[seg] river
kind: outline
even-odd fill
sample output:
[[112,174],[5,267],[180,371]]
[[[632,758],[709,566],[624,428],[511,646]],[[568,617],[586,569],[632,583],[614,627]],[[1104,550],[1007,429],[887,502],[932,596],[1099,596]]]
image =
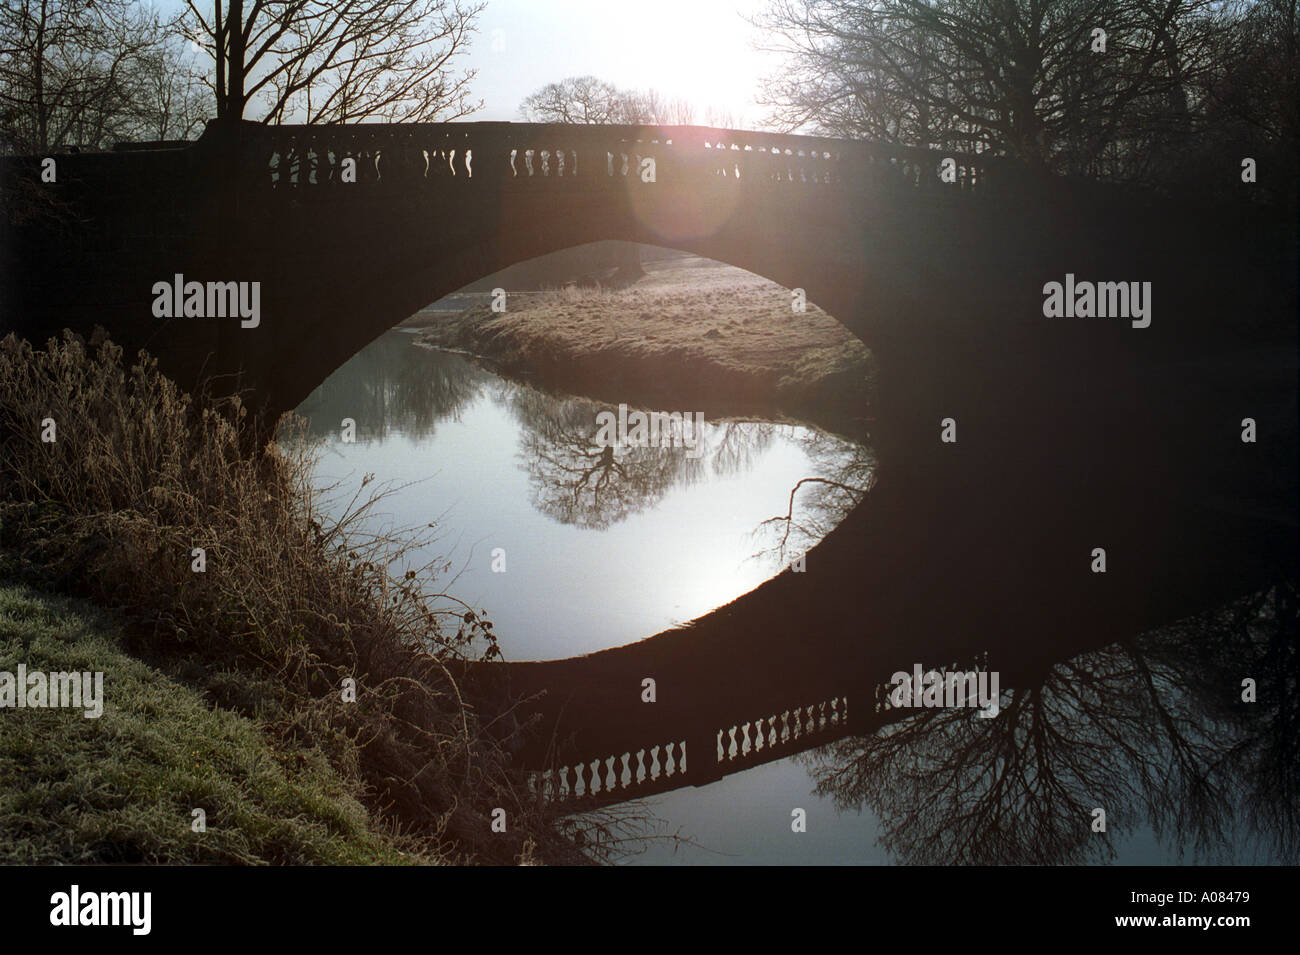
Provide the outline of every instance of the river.
[[[803,477],[831,475],[864,452],[858,446],[808,427],[757,421],[704,422],[696,447],[628,449],[606,467],[588,444],[595,418],[604,409],[617,416],[617,407],[551,394],[501,378],[460,355],[418,346],[407,332],[389,332],[340,368],[298,409],[323,441],[315,475],[335,512],[353,497],[366,473],[391,490],[374,517],[397,527],[437,526],[436,539],[411,553],[409,567],[440,558],[451,564],[445,580],[449,594],[489,614],[507,660],[540,660],[580,655],[631,642],[700,616],[754,588],[780,570],[777,527],[764,530],[763,521],[786,514],[792,487]],[[355,441],[344,442],[341,421],[355,420]]]
[[[790,523],[780,521],[801,478],[864,483],[873,463],[868,449],[807,426],[769,421],[706,421],[694,446],[622,449],[612,461],[591,442],[598,415],[617,406],[546,392],[505,379],[466,356],[421,347],[409,333],[392,330],[336,370],[298,409],[321,444],[313,478],[333,516],[341,515],[369,474],[389,491],[363,522],[370,529],[421,528],[432,538],[406,555],[394,573],[427,565],[441,569],[437,588],[490,618],[506,660],[542,660],[585,654],[637,640],[699,616],[752,590],[830,530],[851,504],[826,492],[798,495]],[[632,863],[891,864],[901,860],[878,841],[883,828],[906,829],[906,813],[887,822],[852,798],[840,809],[832,797],[815,795],[810,766],[818,754],[777,760],[699,788],[681,789],[649,800],[654,822]],[[1156,840],[1145,821],[1115,841],[1117,863],[1160,864],[1178,861],[1177,849]],[[793,831],[792,812],[806,812],[806,831]],[[1110,664],[1101,655],[1089,665],[1097,672]],[[1253,851],[1240,850],[1238,861],[1252,861]],[[913,795],[919,806],[928,787]]]

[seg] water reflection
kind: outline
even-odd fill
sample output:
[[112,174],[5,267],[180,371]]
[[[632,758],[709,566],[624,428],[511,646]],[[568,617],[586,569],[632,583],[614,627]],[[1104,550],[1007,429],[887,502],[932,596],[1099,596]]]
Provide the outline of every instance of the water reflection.
[[812,465],[811,473],[799,479],[791,488],[785,513],[765,520],[755,535],[767,545],[759,554],[773,554],[779,564],[786,564],[792,555],[805,553],[832,530],[861,502],[872,486],[876,461],[867,447],[855,444],[847,446],[821,432],[812,431],[802,437],[803,450]]
[[[358,443],[383,442],[396,433],[419,440],[431,437],[443,419],[458,420],[465,406],[485,394],[506,406],[522,427],[518,454],[530,482],[532,506],[555,521],[584,529],[603,529],[659,505],[670,488],[695,484],[708,475],[731,478],[751,470],[778,435],[800,444],[817,470],[831,472],[829,477],[811,477],[804,480],[845,487],[837,482],[861,479],[871,468],[867,449],[811,429],[753,421],[706,422],[697,438],[700,446],[605,447],[597,441],[599,413],[613,410],[605,403],[556,395],[500,379],[460,355],[421,347],[399,332],[380,337],[331,376],[297,410],[309,420],[309,432],[320,439],[335,436],[343,419],[354,419]],[[807,545],[825,535],[851,507],[815,495],[807,504],[808,515],[795,525]]]
[[515,389],[509,406],[523,426],[519,453],[529,477],[533,504],[540,512],[557,521],[581,528],[602,529],[626,519],[629,515],[658,506],[671,486],[695,484],[703,472],[702,459],[690,457],[684,447],[617,447],[597,443],[597,414],[606,407],[583,399],[559,400],[531,389]]
[[[1134,860],[1133,838],[1149,831],[1200,860],[1296,862],[1300,849],[1300,664],[1295,652],[1296,588],[1290,582],[1169,628],[1117,643],[1103,632],[1065,651],[1052,633],[993,633],[985,646],[1005,688],[999,716],[985,720],[966,708],[909,710],[888,725],[794,757],[812,773],[820,797],[849,812],[774,849],[753,833],[788,829],[789,805],[807,806],[807,778],[787,761],[667,795],[655,808],[710,847],[724,848],[720,832],[734,822],[735,843],[724,846],[751,861],[825,861],[833,847],[881,845],[892,861],[908,863],[1075,863]],[[681,448],[602,448],[595,440],[596,414],[608,406],[504,382],[460,357],[421,349],[397,333],[385,336],[338,371],[302,408],[319,437],[335,436],[343,417],[357,421],[358,445],[332,443],[333,466],[419,480],[438,470],[442,482],[396,501],[403,515],[422,523],[448,509],[465,539],[509,551],[510,574],[490,574],[485,561],[470,563],[456,591],[490,609],[508,659],[532,659],[574,655],[630,641],[703,614],[757,585],[773,568],[733,572],[752,549],[754,531],[780,563],[824,536],[872,487],[875,464],[868,450],[809,429],[753,421],[709,424],[703,456],[692,458]],[[768,611],[775,634],[821,634],[804,657],[829,656],[828,643],[846,651],[835,670],[852,674],[891,634],[862,637],[815,623],[856,619],[861,594],[834,582],[811,601],[812,572],[789,584],[800,597]],[[745,681],[795,693],[801,656],[744,673]],[[942,659],[915,639],[898,664]],[[692,801],[722,792],[727,804],[694,813]],[[745,646],[753,651],[770,635],[745,625]],[[1108,832],[1092,831],[1094,808],[1106,809]],[[1257,701],[1242,700],[1244,679],[1255,680]],[[838,594],[846,604],[822,611],[817,604]],[[780,705],[809,701],[781,695]]]
[[[1288,582],[1174,626],[1056,662],[1017,678],[1014,689],[1004,690],[1002,713],[984,720],[968,709],[919,709],[873,735],[851,737],[797,757],[813,774],[819,795],[832,797],[838,808],[868,808],[879,817],[881,845],[906,864],[1075,864],[1113,861],[1117,837],[1147,827],[1163,842],[1198,861],[1297,862],[1300,856],[1300,666],[1296,653],[1297,587]],[[1106,811],[1107,833],[1093,832],[1094,809]],[[1253,680],[1257,696],[1252,703],[1245,680]],[[1002,669],[1015,665],[1015,654],[1008,655]]]
[[[317,487],[328,488],[326,510],[350,499],[366,473],[377,475],[376,487],[397,486],[373,516],[386,527],[421,527],[435,520],[440,538],[437,552],[414,551],[411,566],[441,558],[458,578],[437,587],[489,612],[508,660],[551,658],[627,643],[706,613],[754,588],[781,568],[775,559],[753,561],[753,536],[764,520],[785,509],[790,489],[802,476],[817,475],[860,452],[851,443],[799,426],[756,421],[705,421],[696,440],[666,447],[602,446],[598,415],[618,406],[547,392],[500,378],[463,356],[418,346],[407,333],[393,332],[381,337],[336,371],[298,409],[322,447],[315,473]],[[355,422],[355,443],[342,440],[344,419]],[[502,552],[501,573],[493,570],[491,553]]]
[[[709,476],[732,477],[749,472],[779,434],[810,449],[819,441],[825,458],[846,455],[846,443],[806,429],[761,422],[735,421],[703,424],[692,449],[684,446],[653,447],[605,446],[598,439],[597,415],[610,409],[608,405],[581,399],[560,400],[532,389],[512,389],[511,408],[525,428],[519,452],[530,479],[534,506],[552,519],[582,528],[604,529],[636,513],[657,507],[671,487],[694,485]],[[817,436],[817,442],[807,439],[805,432]]]
[[431,437],[442,419],[454,419],[465,406],[479,396],[496,377],[461,357],[413,346],[410,335],[391,333],[381,336],[350,359],[322,383],[297,410],[308,420],[310,433],[320,439],[337,434],[344,419],[351,418],[356,422],[356,441],[363,443],[382,441],[396,433],[419,439]]

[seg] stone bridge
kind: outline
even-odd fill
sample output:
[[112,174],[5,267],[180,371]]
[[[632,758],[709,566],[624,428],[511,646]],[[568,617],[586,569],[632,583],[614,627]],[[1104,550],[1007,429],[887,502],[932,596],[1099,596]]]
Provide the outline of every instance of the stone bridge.
[[[868,143],[694,127],[551,126],[492,123],[308,127],[213,124],[192,146],[0,160],[6,214],[0,239],[0,324],[33,339],[101,324],[127,349],[146,348],[185,386],[211,375],[273,412],[292,408],[349,356],[425,304],[510,264],[594,240],[617,239],[667,246],[730,263],[804,292],[871,346],[880,365],[868,436],[882,464],[868,499],[807,556],[807,572],[784,574],[686,628],[577,660],[476,667],[469,677],[485,710],[525,697],[539,724],[518,760],[531,769],[571,767],[554,777],[566,792],[612,799],[699,781],[885,722],[874,688],[896,670],[993,653],[991,665],[1032,676],[1049,656],[1132,635],[1288,574],[1295,576],[1295,212],[1240,198],[1217,200],[1044,178],[1006,161]],[[1044,317],[1044,284],[1070,280],[1151,283],[1149,327],[1123,318]],[[260,283],[260,319],[155,316],[155,284],[183,281]],[[657,680],[657,703],[640,702],[643,678]],[[1257,420],[1258,441],[1241,441],[1243,418]],[[1096,547],[1107,552],[1106,573],[1090,571]],[[54,158],[55,181],[41,181],[42,159]],[[957,440],[940,440],[947,418]]]

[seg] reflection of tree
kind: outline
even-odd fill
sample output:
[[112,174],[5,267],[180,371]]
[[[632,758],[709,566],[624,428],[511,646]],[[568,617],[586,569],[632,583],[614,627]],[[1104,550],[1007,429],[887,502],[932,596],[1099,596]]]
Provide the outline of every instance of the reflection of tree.
[[751,469],[762,455],[770,448],[779,431],[788,438],[792,429],[788,427],[762,422],[725,421],[720,423],[710,437],[712,468],[715,475],[727,477],[743,473]]
[[[485,391],[510,410],[521,425],[520,453],[532,487],[534,506],[555,520],[580,527],[603,529],[658,504],[673,486],[694,484],[710,473],[725,478],[749,471],[778,438],[794,441],[800,430],[787,425],[747,421],[706,422],[694,453],[683,446],[603,448],[595,443],[598,413],[609,408],[584,399],[559,397],[522,384],[501,380],[460,355],[414,346],[407,334],[394,333],[380,337],[345,363],[304,401],[297,412],[307,420],[310,434],[317,437],[337,435],[343,418],[353,418],[358,442],[381,441],[395,431],[423,440],[434,433],[438,421],[454,415]],[[844,443],[814,432],[804,443],[820,474],[833,467],[843,468]]]
[[534,505],[559,522],[587,528],[605,528],[656,505],[673,486],[694,484],[710,472],[723,478],[751,469],[784,428],[792,438],[793,428],[763,422],[729,421],[705,425],[694,453],[683,447],[630,447],[625,445],[609,450],[597,445],[597,415],[606,407],[583,399],[562,400],[532,389],[511,387],[508,401],[524,428],[520,450],[534,491]]
[[[1197,621],[1171,628],[1144,641],[1144,648],[1159,670],[1171,674],[1171,681],[1193,697],[1203,718],[1221,727],[1224,764],[1221,772],[1239,782],[1235,801],[1246,831],[1264,836],[1277,856],[1293,862],[1300,858],[1300,657],[1296,649],[1297,588],[1293,581],[1237,602],[1214,615],[1207,623]],[[1255,703],[1242,702],[1242,680],[1254,679],[1259,697]]]
[[[1216,855],[1246,836],[1292,863],[1300,852],[1300,771],[1297,767],[1297,683],[1295,586],[1287,584],[1227,610],[1054,664],[1036,679],[1023,679],[1005,695],[1000,715],[986,720],[970,709],[921,709],[872,736],[848,738],[807,756],[821,793],[832,795],[841,807],[869,805],[881,818],[883,845],[907,863],[1079,863],[1113,856],[1110,835],[1091,832],[1092,809],[1105,808],[1110,830],[1131,831],[1142,822],[1198,855]],[[1241,703],[1241,678],[1255,677],[1261,690],[1258,703]]]
[[510,404],[523,425],[520,452],[533,489],[533,503],[538,509],[559,522],[585,528],[604,529],[658,503],[671,486],[699,480],[701,459],[691,459],[683,447],[602,447],[596,444],[598,405],[582,399],[559,400],[532,389],[518,389]]
[[803,448],[813,465],[814,475],[800,479],[791,489],[786,513],[764,521],[756,531],[756,537],[775,541],[758,555],[773,554],[779,563],[785,563],[789,556],[805,552],[823,538],[859,504],[872,485],[876,458],[864,445],[847,443],[811,428],[804,437]]
[[352,357],[313,392],[300,406],[297,412],[308,419],[311,432],[318,437],[337,433],[344,417],[356,420],[358,442],[382,440],[392,431],[423,438],[433,433],[439,420],[454,415],[477,396],[491,376],[460,355],[415,346],[404,332],[384,335]]

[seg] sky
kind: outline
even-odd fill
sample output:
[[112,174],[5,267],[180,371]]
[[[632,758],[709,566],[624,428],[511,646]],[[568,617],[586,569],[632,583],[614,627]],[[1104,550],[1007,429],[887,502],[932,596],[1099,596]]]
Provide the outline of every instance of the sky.
[[517,120],[521,99],[545,84],[571,76],[591,74],[623,88],[654,88],[666,94],[688,98],[701,114],[709,105],[731,110],[746,125],[753,125],[764,113],[753,101],[762,76],[779,68],[782,58],[753,49],[758,32],[745,22],[767,6],[762,0],[526,0],[490,0],[479,21],[479,34],[466,63],[479,71],[474,86],[475,96],[484,99],[484,110],[473,118],[488,120]]
[[[766,8],[768,0],[487,0],[467,55],[461,58],[460,67],[478,70],[470,89],[474,99],[483,101],[483,108],[466,119],[519,121],[519,102],[542,86],[571,76],[592,75],[625,89],[656,89],[670,98],[682,96],[697,106],[697,123],[704,123],[707,107],[730,110],[739,126],[754,127],[766,112],[753,101],[762,77],[779,69],[782,57],[753,49],[759,32],[745,22]],[[184,8],[183,0],[158,0],[159,9],[172,12]]]

